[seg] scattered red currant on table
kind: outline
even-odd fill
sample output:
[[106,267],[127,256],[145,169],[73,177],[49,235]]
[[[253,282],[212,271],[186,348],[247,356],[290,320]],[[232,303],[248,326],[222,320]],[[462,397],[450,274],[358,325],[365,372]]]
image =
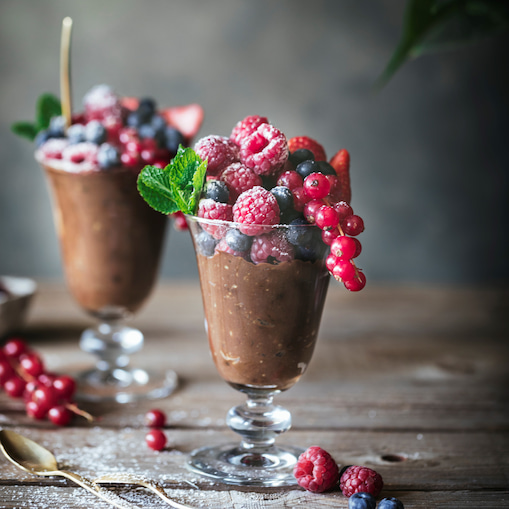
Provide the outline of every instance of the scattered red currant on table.
[[156,451],[162,450],[166,446],[167,440],[165,433],[161,428],[166,424],[166,417],[165,413],[158,409],[153,409],[145,414],[145,424],[152,429],[145,435],[145,440],[148,447]]
[[80,415],[90,421],[94,420],[92,416],[78,407],[73,401],[76,388],[76,382],[72,377],[65,375],[58,375],[46,372],[42,358],[34,351],[30,349],[24,340],[20,338],[10,338],[0,350],[0,385],[8,396],[15,398],[24,398],[26,412],[29,417],[39,420],[47,418],[56,425],[65,426],[70,423],[74,415]]

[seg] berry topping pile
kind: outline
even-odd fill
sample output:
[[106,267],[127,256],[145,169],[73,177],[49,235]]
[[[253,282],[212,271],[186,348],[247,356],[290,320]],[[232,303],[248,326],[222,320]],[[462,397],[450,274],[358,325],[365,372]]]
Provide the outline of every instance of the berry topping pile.
[[28,416],[37,420],[48,418],[54,425],[65,426],[69,424],[75,414],[80,415],[90,421],[94,418],[86,412],[78,408],[73,399],[76,388],[76,381],[68,375],[58,375],[46,371],[41,357],[34,351],[29,349],[25,341],[20,338],[10,338],[0,350],[0,385],[8,396],[15,398],[24,399],[26,412]]
[[337,485],[339,477],[339,471],[336,463],[329,453],[317,446],[312,446],[299,456],[299,458],[294,468],[294,475],[299,485],[309,491],[318,493],[326,491]]
[[[356,237],[365,229],[362,218],[355,214],[351,206],[350,172],[350,157],[347,150],[341,149],[327,162],[324,147],[306,135],[289,139],[265,117],[254,115],[245,118],[235,125],[229,137],[211,135],[198,140],[194,147],[196,154],[207,163],[206,184],[196,213],[200,218],[238,222],[238,232],[251,240],[232,244],[224,240],[230,229],[224,224],[201,224],[204,231],[198,246],[200,253],[210,256],[219,251],[234,253],[256,264],[265,262],[274,264],[295,259],[314,262],[328,252],[326,265],[331,274],[350,291],[358,291],[365,287],[366,278],[354,261],[361,252],[361,244]],[[270,233],[270,226],[280,224],[288,225],[285,234]]]
[[[37,155],[39,160],[69,171],[96,170],[106,170],[121,166],[130,168],[137,172],[146,165],[153,165],[161,168],[166,166],[178,150],[179,144],[187,147],[200,128],[203,118],[203,110],[199,105],[194,104],[158,110],[155,101],[150,98],[121,98],[107,85],[94,86],[83,98],[83,112],[73,116],[72,123],[66,130],[63,116],[52,117],[48,129],[39,132],[36,137]],[[234,146],[236,153],[239,149]]]

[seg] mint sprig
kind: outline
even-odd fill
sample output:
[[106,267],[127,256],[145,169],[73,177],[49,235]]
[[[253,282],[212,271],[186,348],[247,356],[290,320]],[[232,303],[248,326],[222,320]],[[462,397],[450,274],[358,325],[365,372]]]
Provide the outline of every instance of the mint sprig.
[[203,187],[207,167],[207,163],[200,158],[192,148],[184,148],[180,145],[177,153],[172,161],[163,169],[153,166],[147,166],[140,172],[137,183],[140,194],[151,207],[164,214],[170,214],[180,211],[186,214],[195,214],[198,199]]
[[61,115],[61,105],[59,99],[52,94],[48,93],[44,93],[38,99],[36,105],[36,113],[34,122],[24,121],[16,122],[11,125],[11,129],[15,134],[33,141],[39,132],[48,128],[52,117]]

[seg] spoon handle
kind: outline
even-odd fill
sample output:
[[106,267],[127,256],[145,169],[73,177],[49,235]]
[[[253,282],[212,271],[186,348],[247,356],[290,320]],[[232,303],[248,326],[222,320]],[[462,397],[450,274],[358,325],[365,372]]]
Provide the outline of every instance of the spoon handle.
[[139,506],[134,505],[123,499],[111,491],[99,487],[89,480],[73,472],[64,470],[60,470],[59,475],[67,478],[112,505],[120,509],[140,509]]

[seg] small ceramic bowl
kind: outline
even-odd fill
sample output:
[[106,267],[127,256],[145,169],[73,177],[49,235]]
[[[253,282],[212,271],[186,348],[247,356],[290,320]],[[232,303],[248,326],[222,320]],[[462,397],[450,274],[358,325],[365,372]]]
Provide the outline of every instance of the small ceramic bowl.
[[32,279],[19,277],[7,276],[0,276],[0,338],[12,332],[20,330],[24,323],[32,298],[36,291],[37,287],[36,283]]

